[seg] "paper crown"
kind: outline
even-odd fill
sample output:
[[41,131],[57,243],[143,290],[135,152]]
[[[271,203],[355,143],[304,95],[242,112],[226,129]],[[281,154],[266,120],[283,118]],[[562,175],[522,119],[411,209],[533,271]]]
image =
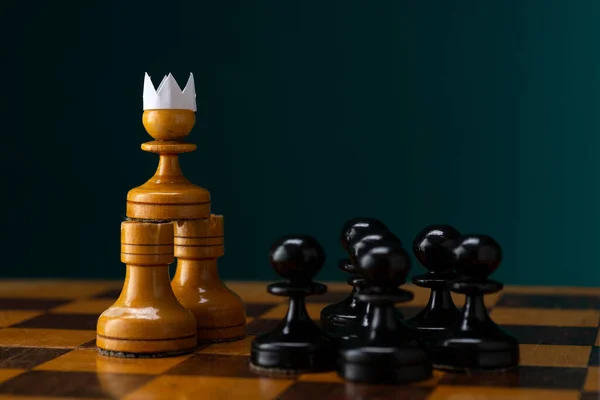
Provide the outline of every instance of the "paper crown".
[[143,110],[164,109],[179,109],[196,111],[196,99],[194,79],[191,72],[187,83],[183,91],[181,89],[171,73],[164,77],[156,91],[150,77],[146,72],[145,76],[143,94]]

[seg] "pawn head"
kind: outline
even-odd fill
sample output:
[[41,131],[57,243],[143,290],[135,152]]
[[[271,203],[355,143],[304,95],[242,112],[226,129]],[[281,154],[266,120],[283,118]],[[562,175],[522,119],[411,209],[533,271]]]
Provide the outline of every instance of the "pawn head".
[[325,261],[325,252],[321,245],[315,238],[305,235],[288,235],[280,238],[272,244],[269,253],[269,260],[276,273],[283,278],[288,280],[297,282],[304,281],[310,281],[319,271],[322,267]]
[[447,225],[432,225],[423,229],[416,237],[413,243],[413,252],[420,263],[431,272],[445,272],[453,269],[453,261],[451,255],[451,251],[455,240],[460,236],[460,232],[451,226]]
[[357,266],[359,274],[367,280],[371,286],[378,287],[396,287],[405,282],[410,270],[410,258],[407,252],[401,246],[397,241],[381,241],[370,246],[363,252],[357,260]]
[[351,219],[345,222],[342,228],[341,235],[341,242],[344,249],[348,250],[349,243],[354,240],[355,237],[362,233],[367,232],[373,230],[388,230],[384,223],[379,220],[375,218],[365,217],[359,217]]
[[350,259],[353,264],[357,265],[357,260],[365,250],[380,242],[387,241],[397,243],[401,247],[402,245],[400,240],[391,232],[387,230],[371,230],[357,235],[348,243],[348,252],[350,256]]
[[455,270],[466,278],[475,279],[485,279],[497,269],[502,259],[502,250],[499,244],[491,237],[487,235],[463,235],[456,240],[454,248],[452,250],[452,254],[455,261]]

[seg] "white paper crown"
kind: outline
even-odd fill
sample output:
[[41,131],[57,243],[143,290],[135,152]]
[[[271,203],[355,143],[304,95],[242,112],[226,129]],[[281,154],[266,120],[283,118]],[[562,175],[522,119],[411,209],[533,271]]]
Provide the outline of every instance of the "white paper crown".
[[183,92],[171,73],[164,77],[156,91],[149,75],[146,72],[145,76],[143,94],[143,110],[162,109],[180,109],[196,111],[196,97],[194,79],[191,72],[187,83]]

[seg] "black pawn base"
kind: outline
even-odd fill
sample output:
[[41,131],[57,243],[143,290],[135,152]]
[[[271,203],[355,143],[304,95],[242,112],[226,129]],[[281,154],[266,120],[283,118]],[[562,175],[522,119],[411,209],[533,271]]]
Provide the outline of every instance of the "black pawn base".
[[428,380],[432,375],[432,368],[425,352],[421,349],[416,347],[412,348],[384,347],[360,347],[341,351],[338,372],[341,377],[347,381],[366,384],[400,384]]
[[323,341],[315,340],[309,343],[308,342],[294,341],[274,343],[269,341],[269,343],[261,343],[260,336],[252,345],[250,367],[253,371],[263,375],[275,376],[280,375],[293,375],[305,373],[321,372],[330,371],[335,369],[334,358],[334,354],[331,350],[332,344],[324,340]]
[[519,364],[519,345],[516,339],[508,335],[500,333],[497,337],[475,338],[466,335],[454,337],[438,343],[435,347],[431,349],[430,355],[435,369],[456,372],[464,372],[468,373],[488,371],[502,372],[516,368]]

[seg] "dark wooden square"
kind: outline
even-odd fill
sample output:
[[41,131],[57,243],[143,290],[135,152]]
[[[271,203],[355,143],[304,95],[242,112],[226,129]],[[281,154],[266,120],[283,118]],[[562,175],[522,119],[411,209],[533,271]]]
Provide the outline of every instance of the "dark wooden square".
[[26,347],[0,347],[0,368],[31,369],[41,364],[56,358],[70,351],[70,349],[37,348]]
[[494,373],[462,374],[447,374],[440,380],[440,384],[467,386],[489,386],[512,387],[557,389],[569,389],[578,390],[582,387],[586,377],[587,368],[555,367],[540,367],[522,366],[513,371]]
[[591,366],[600,366],[600,347],[598,346],[594,346],[591,351],[589,360],[588,365]]
[[502,295],[495,307],[520,307],[541,308],[554,309],[552,308],[567,309],[600,309],[600,297],[589,295],[539,295],[525,294],[507,293]]
[[100,293],[94,296],[95,299],[112,299],[116,300],[120,295],[122,291],[122,288],[116,288],[114,289],[110,289],[106,291]]
[[88,372],[32,371],[28,371],[4,382],[0,387],[0,393],[23,396],[99,398],[121,398],[154,378],[150,375],[116,374],[100,374]]
[[42,299],[20,298],[0,298],[0,310],[47,310],[72,302],[72,300],[56,299]]
[[538,326],[516,325],[502,325],[501,327],[509,333],[517,338],[521,344],[558,345],[590,346],[594,345],[597,333],[597,328],[577,327]]
[[204,376],[227,377],[256,378],[256,375],[249,370],[249,356],[210,354],[194,354],[188,359],[169,370],[166,374],[173,375],[187,375]]
[[62,329],[85,330],[95,330],[97,324],[98,316],[91,314],[55,313],[48,313],[27,320],[12,326],[14,328],[27,328],[50,329]]
[[247,334],[256,336],[265,333],[269,332],[276,328],[281,322],[281,320],[275,319],[263,319],[257,318],[259,319],[252,320],[247,326]]
[[246,310],[246,314],[248,317],[252,317],[256,318],[261,316],[263,314],[272,309],[279,304],[251,303],[247,303],[245,304]]

